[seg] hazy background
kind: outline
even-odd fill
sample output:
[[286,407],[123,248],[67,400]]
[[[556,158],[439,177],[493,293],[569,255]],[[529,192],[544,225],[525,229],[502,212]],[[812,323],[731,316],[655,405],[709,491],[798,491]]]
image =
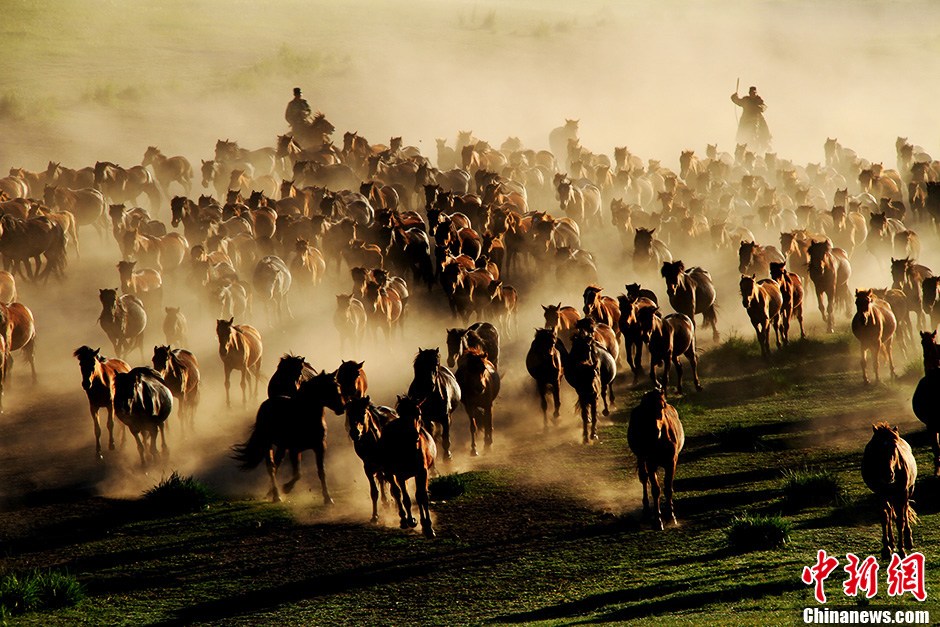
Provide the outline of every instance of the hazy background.
[[533,147],[547,147],[547,132],[567,118],[580,118],[582,143],[593,151],[611,153],[614,145],[628,145],[635,154],[673,164],[684,147],[703,151],[706,142],[733,149],[736,109],[728,98],[740,77],[742,94],[754,83],[769,105],[767,116],[778,154],[803,163],[822,159],[822,145],[827,135],[872,160],[894,163],[894,139],[900,134],[934,152],[940,136],[937,108],[940,70],[940,4],[927,2],[535,2],[315,2],[294,0],[266,3],[245,0],[122,2],[6,0],[0,36],[0,164],[38,168],[53,158],[76,168],[104,158],[126,165],[139,162],[148,144],[191,159],[210,158],[217,138],[237,139],[245,147],[269,146],[286,127],[282,114],[293,85],[302,86],[312,106],[325,112],[339,131],[356,130],[375,143],[396,134],[432,155],[434,136],[453,141],[457,130],[469,130],[497,145],[512,134]]

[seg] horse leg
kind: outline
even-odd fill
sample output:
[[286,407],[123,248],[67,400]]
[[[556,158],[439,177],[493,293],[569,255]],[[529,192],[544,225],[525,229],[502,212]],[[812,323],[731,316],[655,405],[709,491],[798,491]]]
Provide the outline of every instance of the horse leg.
[[899,506],[895,508],[898,531],[898,548],[901,557],[905,557],[907,551],[913,550],[912,534],[909,522],[910,510],[910,503],[906,493],[899,499]]
[[935,467],[934,476],[940,476],[940,431],[933,431],[931,434],[931,444],[934,456],[934,463]]
[[326,479],[324,466],[325,448],[325,433],[323,439],[314,446],[314,450],[316,457],[317,472],[321,485],[322,493],[325,505],[332,505],[334,502],[329,493]]
[[665,509],[664,513],[667,520],[673,524],[677,524],[673,503],[673,484],[676,467],[677,457],[673,457],[671,463],[667,463],[664,469],[664,481],[663,490],[665,498]]
[[248,368],[244,366],[240,371],[241,374],[240,379],[240,386],[242,393],[243,404],[243,408],[247,406],[247,384]]
[[375,523],[379,521],[378,510],[378,503],[379,491],[376,482],[375,476],[373,472],[371,472],[368,466],[363,466],[369,483],[370,495],[372,502],[372,516],[370,522]]
[[465,406],[468,414],[469,419],[469,423],[471,438],[471,456],[478,456],[475,437],[477,429],[477,423],[473,413],[470,408]]
[[140,432],[133,432],[141,462],[141,468],[146,468],[145,451],[144,443],[141,441]]
[[888,363],[891,376],[895,380],[897,377],[893,360],[893,338],[888,338],[884,345],[884,349],[887,354]]
[[444,451],[444,460],[447,461],[452,459],[450,434],[451,419],[450,414],[445,413],[444,419],[441,425],[441,432],[442,444]]
[[289,459],[292,469],[292,474],[291,479],[286,482],[282,487],[285,493],[290,493],[301,478],[301,471],[300,467],[301,463],[301,456],[300,452],[295,452],[291,449]]
[[[615,400],[613,379],[609,382],[602,382],[602,398],[604,405],[603,416],[610,416],[610,409],[614,407],[614,402]],[[606,397],[604,396],[606,392]]]
[[660,530],[664,530],[660,507],[660,496],[661,492],[655,465],[649,462],[647,471],[649,478],[651,489],[653,517],[652,525],[654,529]]
[[35,339],[31,339],[28,343],[23,346],[23,351],[26,358],[30,365],[33,383],[36,383],[37,379],[34,356],[35,348]]
[[[90,405],[90,409],[96,440],[96,455],[97,459],[102,460],[103,458],[100,442],[101,430],[97,414],[97,409],[92,405]],[[108,406],[109,422],[112,425],[110,419],[112,409]],[[111,450],[113,450],[113,434],[111,437]]]
[[[158,427],[158,429],[161,439],[161,449],[164,456],[168,455],[168,448],[166,443],[165,432],[165,423],[161,423]],[[156,447],[155,438],[156,434],[154,434],[154,439],[152,452],[155,458],[156,456]]]
[[826,315],[827,323],[827,333],[834,333],[834,311],[835,291],[827,291],[827,311]]
[[867,371],[866,348],[864,344],[861,344],[861,355],[860,362],[862,370],[864,384],[868,385],[870,382]]
[[416,499],[421,520],[422,531],[425,537],[432,538],[436,535],[433,529],[430,515],[428,485],[428,473],[426,469],[416,474],[415,479],[415,483]]
[[553,418],[553,422],[557,425],[560,414],[560,379],[552,385],[553,402],[554,404]]
[[402,528],[413,528],[417,526],[418,522],[411,514],[411,499],[407,489],[407,477],[398,474],[397,481],[401,487],[402,497],[402,502],[404,510],[404,514],[402,518]]
[[404,529],[408,527],[406,520],[406,512],[403,503],[403,497],[402,490],[398,482],[398,477],[394,475],[390,475],[386,478],[388,479],[390,491],[397,506],[400,519],[400,528]]
[[894,542],[892,526],[892,519],[893,509],[888,499],[885,498],[882,508],[882,549],[881,556],[884,560],[889,558],[894,549]]
[[583,426],[582,436],[583,438],[583,444],[587,444],[589,442],[588,423],[588,413],[589,409],[587,403],[580,403],[581,415]]
[[224,368],[224,385],[226,397],[226,404],[227,408],[231,408],[230,395],[230,379],[231,369],[226,365]]
[[275,452],[274,448],[269,451],[265,460],[271,483],[271,489],[269,493],[273,502],[281,502],[281,497],[277,485],[276,478],[277,470],[284,457],[286,451],[282,448],[278,447]]
[[547,396],[548,392],[547,388],[547,384],[541,381],[536,381],[537,393],[539,397],[540,406],[543,414],[543,430],[547,432],[549,428],[548,413],[547,414],[548,405]]
[[681,365],[679,361],[679,355],[675,353],[672,357],[672,361],[675,367],[677,378],[677,391],[679,394],[683,394],[682,385],[682,378],[683,370]]
[[638,459],[637,468],[638,476],[643,488],[643,494],[642,499],[643,511],[642,516],[643,520],[648,520],[651,514],[649,502],[648,491],[649,479],[645,462],[641,459]]
[[597,402],[596,397],[592,401],[590,406],[591,422],[591,427],[590,440],[598,440],[597,429]]

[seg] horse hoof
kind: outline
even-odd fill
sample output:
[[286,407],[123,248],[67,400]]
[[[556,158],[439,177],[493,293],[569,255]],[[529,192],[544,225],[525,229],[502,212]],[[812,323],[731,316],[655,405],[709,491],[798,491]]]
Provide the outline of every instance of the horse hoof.
[[96,452],[96,457],[97,461],[103,461],[104,459],[103,453],[99,452],[97,454]]
[[418,521],[413,517],[408,519],[407,523],[409,528],[413,528],[417,527],[418,523]]
[[654,530],[663,531],[664,529],[663,521],[659,518],[658,518],[653,522],[653,526],[652,524]]
[[325,497],[324,500],[324,505],[329,507],[334,505],[334,500],[330,497]]
[[371,517],[370,522],[373,524],[377,524],[379,521],[379,517],[376,515],[375,515]]
[[423,533],[426,538],[432,538],[436,537],[436,534],[429,524],[428,526],[427,526],[423,528]]
[[890,558],[892,551],[887,547],[883,547],[883,548],[881,552],[881,556],[883,560],[887,560]]
[[109,450],[113,451],[115,450],[115,446],[114,443],[110,443],[109,446]]
[[699,384],[696,384],[695,386],[697,391],[701,391],[703,390],[703,386]]
[[444,460],[447,461],[451,461],[452,459],[452,454],[450,451],[446,451],[444,455]]
[[479,456],[479,455],[478,451],[474,448],[475,449],[471,449],[470,455],[473,457],[475,457]]
[[281,497],[278,495],[276,495],[272,497],[272,503],[278,503],[282,501]]
[[587,444],[589,443],[589,439],[586,435],[583,437],[583,441],[582,443],[586,445]]
[[590,439],[595,441],[599,440],[599,437],[597,433],[595,432],[593,432],[590,437]]
[[408,523],[406,520],[402,519],[400,522],[400,528],[403,529],[408,529],[410,528]]
[[606,417],[610,415],[610,413],[609,409],[605,409],[602,411],[602,415]]

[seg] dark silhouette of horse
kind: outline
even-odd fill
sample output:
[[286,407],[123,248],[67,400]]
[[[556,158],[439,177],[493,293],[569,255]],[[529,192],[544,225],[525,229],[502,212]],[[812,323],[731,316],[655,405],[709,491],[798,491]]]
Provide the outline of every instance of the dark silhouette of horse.
[[364,471],[368,480],[373,508],[371,522],[378,522],[378,501],[380,490],[383,504],[387,504],[386,487],[387,483],[383,469],[380,441],[384,427],[390,422],[398,419],[398,413],[389,407],[372,405],[369,395],[347,402],[345,407],[349,436],[353,443],[356,453],[363,462]]
[[[838,247],[834,249],[828,240],[819,242],[812,240],[808,249],[809,260],[808,264],[810,277],[815,287],[819,309],[827,322],[827,332],[833,332],[833,311],[837,301],[842,302],[848,311],[849,303],[848,280],[851,275],[851,267],[846,252]],[[823,293],[827,298],[827,306],[823,308]]]
[[917,522],[916,514],[910,504],[917,475],[917,465],[909,444],[900,436],[897,428],[882,422],[872,426],[873,436],[864,449],[862,464],[862,479],[881,502],[882,518],[882,558],[887,559],[895,550],[895,542],[891,523],[896,523],[898,532],[897,550],[902,557],[913,548],[911,525]]
[[652,236],[656,229],[637,228],[634,238],[634,245],[633,260],[634,270],[639,273],[654,271],[656,267],[661,267],[663,263],[672,261],[672,254],[663,242]]
[[719,334],[717,330],[716,297],[716,291],[709,273],[700,267],[696,267],[686,270],[682,261],[678,260],[674,262],[666,262],[662,265],[661,274],[664,278],[670,303],[677,312],[685,315],[694,323],[695,315],[701,313],[705,324],[712,327],[714,341],[719,341]]
[[99,289],[99,299],[102,305],[102,311],[99,317],[100,326],[105,332],[112,343],[116,354],[120,358],[125,356],[136,347],[140,350],[143,358],[143,333],[147,323],[147,316],[142,302],[135,296],[126,293],[118,298],[116,289]]
[[[604,404],[603,415],[608,416],[615,400],[613,388],[613,381],[616,375],[616,364],[614,359],[589,333],[577,332],[571,337],[571,351],[565,349],[564,344],[559,341],[556,345],[561,353],[564,378],[575,391],[578,397],[577,406],[580,411],[583,425],[582,434],[583,443],[598,439],[596,429],[598,396]],[[589,418],[591,423],[590,434],[588,430]]]
[[940,476],[940,348],[936,343],[937,331],[921,332],[921,340],[925,373],[916,386],[912,400],[912,405],[915,415],[925,424],[930,437],[931,445],[934,457],[934,476]]
[[267,390],[268,399],[277,396],[294,396],[299,388],[300,384],[318,374],[316,369],[306,361],[304,357],[287,354],[281,357],[275,371],[269,380]]
[[366,395],[368,388],[368,380],[365,372],[363,368],[365,362],[347,361],[343,361],[337,371],[337,380],[340,386],[342,396],[345,403],[349,403],[351,400],[361,398]]
[[[643,515],[645,519],[653,518],[653,528],[660,530],[664,528],[663,515],[675,525],[676,520],[673,502],[673,485],[678,456],[684,445],[685,440],[683,427],[675,408],[667,403],[665,392],[661,387],[644,394],[639,403],[631,412],[627,436],[629,446],[637,459],[637,473],[643,487]],[[665,509],[660,513],[660,488],[657,472],[661,466],[664,470]],[[648,493],[648,487],[652,492],[653,507],[651,511]]]
[[478,348],[469,348],[457,359],[457,368],[454,374],[461,391],[461,400],[469,418],[471,438],[471,456],[477,456],[476,434],[478,427],[484,430],[484,447],[487,451],[493,444],[493,405],[500,391],[500,377],[494,365],[487,357],[485,352]]
[[[650,378],[655,386],[668,387],[669,368],[671,364],[675,366],[677,373],[677,392],[682,394],[682,370],[678,357],[684,354],[690,363],[696,390],[702,389],[697,372],[697,357],[695,351],[695,340],[694,327],[690,318],[683,314],[671,314],[662,319],[657,309],[645,308],[638,312],[639,326],[650,351]],[[655,370],[660,364],[665,368],[662,383],[656,377]]]
[[431,433],[435,433],[434,424],[438,425],[440,429],[445,461],[451,459],[450,438],[451,415],[461,400],[461,389],[454,374],[446,367],[441,365],[439,348],[433,349],[419,349],[413,363],[414,376],[408,390],[408,397],[420,403],[425,426]]
[[411,500],[408,493],[406,482],[413,477],[415,481],[415,495],[424,536],[430,538],[435,536],[430,516],[428,486],[430,471],[433,467],[437,451],[434,439],[424,427],[422,416],[422,404],[407,396],[398,398],[396,406],[399,418],[391,421],[385,426],[379,443],[383,470],[399,510],[401,529],[414,528],[418,523],[411,515]]
[[753,241],[741,241],[739,248],[739,272],[744,275],[754,274],[763,277],[769,275],[771,262],[785,262],[785,258],[775,246],[761,246]]
[[548,403],[546,397],[550,390],[554,401],[554,423],[558,423],[560,404],[560,385],[563,374],[563,367],[561,359],[561,354],[557,347],[558,339],[554,329],[536,329],[534,338],[526,356],[526,368],[531,377],[535,380],[536,388],[543,414],[544,428],[548,430]]
[[126,372],[115,372],[113,378],[113,406],[116,417],[127,426],[136,441],[142,467],[146,467],[145,449],[149,437],[151,459],[157,459],[156,437],[159,430],[164,455],[167,451],[164,432],[164,424],[173,407],[173,398],[170,390],[156,371],[146,367],[139,367]]
[[238,461],[242,470],[251,470],[265,460],[271,482],[270,496],[275,503],[281,499],[276,480],[277,471],[285,455],[289,455],[293,473],[291,479],[283,485],[283,491],[289,493],[301,478],[300,465],[302,451],[312,449],[316,456],[317,471],[325,504],[332,504],[324,471],[324,460],[326,445],[326,434],[325,409],[329,408],[339,416],[345,409],[335,372],[322,372],[301,383],[294,396],[276,396],[263,401],[257,413],[255,424],[247,441],[234,447],[234,459]]
[[642,349],[645,339],[639,324],[639,311],[647,308],[655,311],[657,307],[656,302],[644,296],[639,296],[632,299],[629,295],[617,296],[621,314],[619,321],[619,328],[624,340],[626,359],[634,374],[634,384],[638,383],[642,370]]
[[497,369],[499,364],[500,344],[499,334],[495,326],[487,322],[480,322],[472,325],[468,328],[458,328],[446,329],[448,354],[447,363],[448,367],[454,367],[459,356],[469,348],[480,348]]
[[73,354],[78,360],[82,376],[82,385],[89,402],[89,407],[93,422],[96,441],[96,455],[98,459],[103,459],[100,440],[101,434],[101,429],[98,417],[98,411],[103,408],[107,410],[108,446],[109,450],[115,450],[113,425],[113,400],[112,393],[115,374],[130,372],[130,366],[122,360],[114,358],[107,358],[100,355],[100,349],[92,349],[86,345],[75,350]]

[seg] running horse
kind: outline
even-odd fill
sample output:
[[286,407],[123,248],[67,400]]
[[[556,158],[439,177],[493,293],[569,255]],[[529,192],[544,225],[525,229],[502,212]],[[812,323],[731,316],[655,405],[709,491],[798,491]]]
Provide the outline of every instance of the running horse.
[[246,390],[249,378],[254,380],[254,388],[253,395],[257,396],[258,385],[263,347],[260,333],[253,327],[249,325],[233,325],[233,317],[227,320],[217,320],[217,326],[216,330],[219,343],[219,354],[223,363],[226,395],[226,406],[231,408],[230,395],[230,377],[232,370],[238,370],[242,373],[240,383],[244,407],[247,403]]
[[892,378],[896,376],[893,360],[892,348],[893,336],[897,326],[897,322],[889,304],[885,301],[874,296],[873,291],[870,289],[865,291],[856,290],[855,298],[857,311],[852,321],[852,332],[861,344],[861,364],[863,380],[866,385],[870,383],[867,371],[866,353],[871,352],[874,359],[874,370],[876,382],[880,381],[879,374],[879,363],[882,353],[887,356]]
[[113,390],[114,376],[118,373],[126,373],[130,371],[130,366],[123,360],[101,356],[100,349],[92,349],[87,346],[82,346],[75,350],[73,354],[78,360],[82,377],[82,386],[88,399],[96,440],[96,455],[99,460],[103,459],[101,444],[101,428],[98,417],[99,410],[103,408],[107,410],[108,446],[109,450],[114,450]]
[[593,318],[596,322],[605,324],[614,329],[619,340],[620,333],[619,322],[621,314],[618,301],[608,296],[602,296],[600,292],[604,289],[595,285],[590,285],[585,288],[583,295],[584,306],[583,310],[585,317]]
[[898,532],[897,551],[902,557],[913,548],[911,525],[917,522],[917,517],[910,503],[913,495],[917,473],[916,461],[910,446],[899,434],[898,428],[883,422],[872,425],[873,435],[864,450],[862,464],[862,478],[881,503],[882,541],[882,559],[888,559],[895,551],[895,540],[892,530],[892,523],[896,524]]
[[346,410],[335,373],[322,372],[301,383],[295,396],[275,396],[262,402],[248,440],[242,444],[233,447],[234,459],[239,462],[241,470],[248,471],[265,461],[271,482],[270,496],[275,503],[282,499],[277,483],[277,471],[285,455],[289,455],[293,473],[291,479],[283,485],[284,492],[289,493],[301,478],[300,465],[302,450],[314,450],[324,504],[329,505],[333,503],[329,492],[324,469],[326,442],[325,409],[330,408],[337,416]]
[[147,316],[142,302],[135,296],[128,294],[117,297],[117,289],[99,289],[99,299],[102,305],[102,311],[99,317],[99,324],[112,342],[115,352],[119,357],[123,357],[136,347],[140,350],[143,358],[143,333],[147,323]]
[[[643,487],[643,515],[646,520],[653,515],[653,528],[664,530],[663,515],[677,525],[673,503],[673,484],[679,454],[684,446],[685,439],[683,426],[675,408],[667,402],[664,388],[658,387],[643,395],[639,404],[631,411],[627,436],[629,446],[637,459],[637,473]],[[660,511],[660,486],[657,475],[658,467],[664,468],[664,485],[665,505],[664,512]],[[648,487],[652,493],[653,506],[651,511],[648,493]]]
[[934,476],[940,476],[940,348],[936,343],[937,331],[921,332],[921,336],[925,373],[918,383],[913,394],[912,403],[913,410],[918,419],[925,424],[929,435],[934,458]]
[[536,329],[534,338],[526,356],[526,369],[535,382],[543,415],[544,429],[548,431],[548,404],[546,397],[550,390],[554,401],[554,409],[553,418],[556,425],[558,421],[560,405],[560,385],[563,374],[563,369],[560,352],[557,346],[558,342],[557,335],[554,329]]
[[769,338],[770,328],[774,329],[777,349],[781,347],[781,325],[780,318],[783,305],[783,299],[779,285],[774,279],[767,279],[757,280],[754,274],[748,276],[742,275],[739,284],[743,307],[747,312],[756,333],[762,356],[766,359],[770,357],[770,347]]
[[337,371],[337,380],[340,386],[342,396],[345,403],[364,397],[368,389],[368,382],[366,374],[363,368],[365,362],[343,361]]
[[[809,260],[808,264],[810,277],[815,287],[819,309],[823,314],[827,324],[827,332],[832,333],[834,320],[833,313],[836,302],[842,302],[847,309],[849,305],[848,279],[851,275],[851,267],[846,252],[839,248],[833,248],[829,240],[819,241],[811,240],[808,250]],[[823,297],[825,293],[827,300],[827,306],[823,307]]]
[[[650,354],[650,378],[654,386],[668,387],[670,363],[675,366],[677,373],[677,392],[682,394],[682,370],[678,357],[684,354],[690,363],[696,390],[702,389],[697,372],[697,361],[694,326],[690,318],[682,313],[671,314],[662,319],[657,309],[648,307],[640,310],[637,314],[640,330],[648,346]],[[664,377],[661,383],[656,377],[655,369],[661,364],[664,368]]]
[[783,303],[780,318],[784,344],[788,344],[789,327],[791,318],[796,317],[799,323],[801,339],[805,339],[805,333],[803,325],[803,303],[804,293],[802,281],[798,274],[786,270],[785,263],[770,262],[770,277],[777,282],[780,288]]
[[678,260],[674,262],[664,262],[661,268],[661,274],[665,280],[668,295],[670,303],[677,312],[686,315],[694,323],[695,315],[701,313],[705,324],[712,327],[714,341],[719,341],[719,334],[717,330],[716,297],[716,291],[710,275],[707,271],[700,267],[696,267],[686,270],[682,261]]
[[[597,402],[599,396],[604,405],[603,415],[608,416],[614,401],[613,381],[616,375],[616,364],[614,358],[587,333],[579,332],[572,335],[570,351],[566,350],[561,341],[556,344],[561,353],[564,378],[575,391],[578,397],[577,406],[580,411],[583,425],[582,440],[584,444],[598,439],[596,428]],[[589,411],[591,425],[590,434],[588,430]]]
[[269,380],[267,391],[268,399],[277,396],[294,396],[302,382],[308,380],[317,374],[317,370],[306,361],[304,357],[285,354],[280,359],[274,373]]
[[423,534],[430,539],[435,536],[430,516],[428,483],[437,453],[434,439],[424,427],[422,415],[422,404],[409,397],[399,397],[395,408],[400,418],[391,421],[385,426],[379,443],[382,468],[390,485],[390,491],[397,504],[400,517],[400,527],[404,529],[417,527],[417,522],[411,515],[411,503],[406,484],[408,479],[415,478],[415,499],[417,503]]
[[194,418],[199,399],[200,374],[198,361],[193,353],[187,350],[179,348],[173,349],[169,345],[155,346],[152,360],[153,368],[158,372],[173,395],[179,402],[179,415],[181,424],[184,430],[188,424],[189,429],[194,430]]
[[362,461],[365,474],[369,483],[372,506],[371,522],[378,522],[378,500],[380,492],[383,504],[387,503],[386,488],[387,481],[383,467],[380,443],[383,429],[391,422],[398,419],[397,411],[389,407],[372,405],[369,395],[348,401],[345,408],[347,419],[349,436],[353,443],[356,453]]
[[434,423],[440,427],[445,462],[451,459],[450,438],[451,415],[461,400],[461,389],[453,373],[446,367],[441,365],[439,348],[434,349],[419,349],[413,363],[414,376],[408,390],[408,396],[421,404],[424,423],[429,432],[434,433]]
[[457,359],[457,368],[454,374],[461,391],[461,401],[469,417],[471,440],[471,456],[477,456],[476,435],[478,428],[482,428],[484,432],[484,447],[487,451],[491,448],[493,439],[493,405],[500,391],[500,376],[484,351],[478,348],[469,348]]
[[137,367],[126,373],[116,372],[113,379],[113,402],[114,412],[118,419],[126,425],[136,441],[142,467],[147,467],[147,461],[145,457],[146,444],[149,439],[151,458],[155,460],[157,456],[156,439],[158,430],[161,436],[163,453],[167,453],[164,428],[164,424],[173,407],[173,395],[157,372],[147,367]]

